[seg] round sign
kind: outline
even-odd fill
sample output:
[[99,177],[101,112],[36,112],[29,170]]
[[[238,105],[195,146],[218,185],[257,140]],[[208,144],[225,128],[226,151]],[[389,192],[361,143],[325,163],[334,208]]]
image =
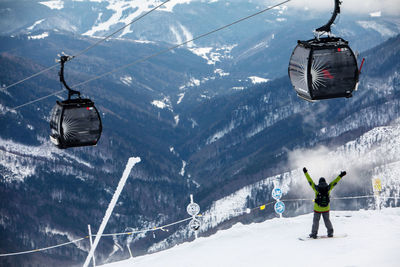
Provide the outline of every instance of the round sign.
[[272,191],[272,196],[275,200],[279,200],[281,198],[282,194],[282,190],[279,188],[274,188]]
[[200,227],[201,224],[200,221],[196,219],[192,219],[189,223],[190,230],[191,228],[193,231],[197,231]]
[[195,215],[199,214],[200,210],[200,206],[196,203],[190,203],[187,207],[187,213],[192,216],[197,216]]
[[285,204],[283,202],[279,201],[275,203],[274,208],[275,212],[279,214],[282,214],[285,210]]

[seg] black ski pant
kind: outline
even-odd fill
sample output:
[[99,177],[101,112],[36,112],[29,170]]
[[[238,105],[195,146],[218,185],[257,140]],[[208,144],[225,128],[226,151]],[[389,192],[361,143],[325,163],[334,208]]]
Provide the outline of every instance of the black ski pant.
[[326,226],[328,235],[333,235],[333,227],[331,222],[329,218],[329,211],[320,213],[321,212],[314,212],[313,222],[311,234],[313,235],[317,235],[319,227],[319,222],[322,214],[325,225]]

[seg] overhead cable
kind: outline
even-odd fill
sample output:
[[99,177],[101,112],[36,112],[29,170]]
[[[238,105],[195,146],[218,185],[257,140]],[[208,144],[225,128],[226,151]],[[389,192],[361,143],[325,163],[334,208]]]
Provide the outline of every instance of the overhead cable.
[[66,90],[63,89],[61,90],[60,90],[51,94],[47,95],[31,101],[25,103],[15,107],[14,107],[9,110],[16,110],[23,107],[40,101],[48,98],[52,96],[54,96]]
[[[74,243],[76,243],[89,238],[89,236],[85,236],[85,237],[74,240],[67,242],[51,246],[43,248],[36,249],[25,251],[10,253],[0,254],[0,257],[10,256],[14,256],[18,255],[27,254],[38,252],[51,249],[68,245]],[[100,236],[112,236],[129,235],[143,233],[160,230],[165,230],[163,229],[189,220],[193,218],[191,217],[184,219],[172,223],[157,227],[151,228],[135,231],[121,233],[107,234],[103,234]],[[93,235],[91,236],[95,236],[97,235]]]
[[167,0],[163,2],[149,11],[131,21],[131,22],[125,25],[114,32],[108,35],[92,45],[73,56],[70,58],[72,59],[77,57],[85,53],[89,50],[103,42],[115,35],[117,33],[121,31],[139,20],[148,15],[162,6],[171,1],[172,0]]
[[[146,16],[159,8],[164,5],[168,2],[172,1],[171,0],[167,0],[156,6],[147,12],[131,21],[131,22],[127,24],[115,31],[101,39],[96,42],[85,49],[72,56],[69,57],[68,61],[73,59],[85,53],[96,46],[112,37],[113,36],[127,27],[131,25]],[[60,65],[58,63],[54,65],[36,73],[19,81],[7,86],[0,89],[5,90],[15,86],[28,80],[35,77],[56,67]],[[16,109],[25,105],[20,106],[12,109]]]
[[[120,67],[114,69],[110,71],[94,77],[83,82],[77,83],[71,87],[78,87],[93,81],[101,78],[107,75],[118,71],[137,64],[166,53],[171,51],[177,48],[204,37],[227,28],[231,26],[251,18],[261,14],[265,12],[280,6],[292,0],[287,0],[282,2],[264,9],[260,11],[240,19],[211,31],[200,35],[191,39],[156,53],[127,64]],[[58,92],[50,94],[41,98],[40,100],[35,100],[10,109],[15,110],[22,107],[33,103],[57,94],[63,92],[58,90]]]
[[94,77],[88,80],[74,85],[74,87],[82,86],[83,85],[103,77],[107,75],[137,64],[166,53],[171,51],[177,48],[185,45],[189,43],[212,34],[216,32],[220,31],[236,24],[251,18],[261,14],[277,7],[291,1],[292,0],[287,0],[285,1],[280,3],[273,6],[271,6],[253,14],[235,21],[231,23],[211,31],[200,35],[191,39],[178,44],[166,49],[159,52],[143,58],[137,60],[117,68],[110,71]]
[[5,90],[9,88],[13,87],[28,80],[37,76],[54,68],[60,65],[58,64],[56,64],[54,65],[36,73],[30,76],[16,82],[8,86],[0,88],[1,90]]
[[11,256],[26,254],[43,251],[59,247],[65,246],[70,244],[79,242],[89,237],[87,236],[83,238],[81,238],[67,242],[60,244],[43,248],[36,249],[25,251],[12,253],[0,254],[0,257]]
[[[130,235],[150,232],[160,230],[164,231],[169,227],[192,219],[192,217],[188,217],[188,218],[173,222],[174,223],[166,224],[161,226],[134,231],[106,234],[100,235],[104,237],[111,236],[115,236]],[[10,253],[0,254],[0,257],[11,256],[33,253],[51,249],[68,245],[74,243],[76,243],[89,238],[89,235],[81,238],[67,242],[56,245],[43,248],[36,249],[25,251]],[[239,216],[257,210],[265,210],[266,207],[276,202],[268,202],[268,203],[251,208],[247,208],[233,212],[232,216]],[[331,198],[331,200],[359,199],[366,198],[377,197],[374,195],[365,195],[363,196],[359,196],[341,197]],[[312,201],[315,199],[284,199],[282,201],[287,202],[294,201],[292,202],[303,201]],[[396,200],[400,199],[399,197],[390,197],[380,196],[380,198],[389,199],[394,199]],[[225,214],[223,213],[218,213],[212,212],[214,213],[209,214],[214,216],[220,214]],[[199,213],[198,217],[205,217],[205,215],[200,215]],[[91,236],[96,236],[95,234]]]

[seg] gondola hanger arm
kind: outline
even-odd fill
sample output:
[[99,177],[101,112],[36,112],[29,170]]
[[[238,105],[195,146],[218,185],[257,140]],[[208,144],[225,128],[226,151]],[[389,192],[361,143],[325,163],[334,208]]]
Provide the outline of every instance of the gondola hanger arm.
[[76,94],[80,99],[80,92],[72,89],[68,86],[65,80],[64,75],[64,67],[65,63],[71,59],[71,57],[66,55],[63,53],[62,57],[61,55],[59,61],[61,65],[61,67],[59,73],[60,81],[68,91],[68,99],[71,99],[72,96]]
[[330,19],[326,24],[320,27],[315,30],[318,33],[328,33],[328,35],[331,31],[331,26],[334,22],[338,14],[340,14],[340,6],[342,2],[339,0],[335,0],[335,3],[334,10]]

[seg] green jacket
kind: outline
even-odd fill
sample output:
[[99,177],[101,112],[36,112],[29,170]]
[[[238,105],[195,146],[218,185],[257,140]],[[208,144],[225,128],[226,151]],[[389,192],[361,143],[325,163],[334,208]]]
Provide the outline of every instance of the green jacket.
[[[306,171],[305,175],[307,179],[307,180],[314,191],[315,193],[315,198],[317,197],[318,193],[316,186],[309,174]],[[328,212],[330,209],[330,205],[329,203],[327,207],[322,207],[315,203],[314,206],[314,211],[317,212]],[[329,190],[328,194],[330,195],[330,193],[334,187],[335,187],[342,177],[340,176],[337,177],[337,178],[332,181],[329,185]]]

